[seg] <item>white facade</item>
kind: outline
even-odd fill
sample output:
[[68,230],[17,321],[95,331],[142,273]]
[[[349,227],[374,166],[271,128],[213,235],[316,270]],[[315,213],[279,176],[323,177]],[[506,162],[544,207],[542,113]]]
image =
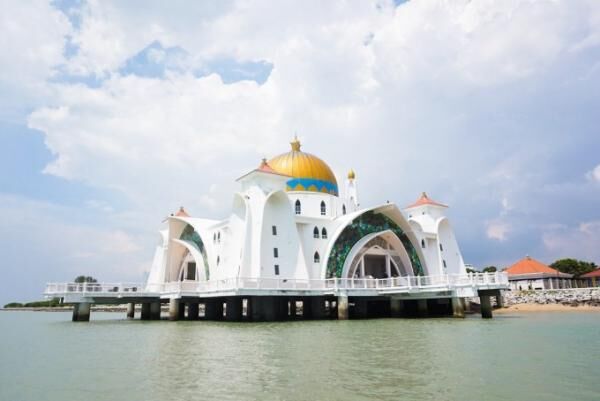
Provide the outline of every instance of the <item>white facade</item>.
[[[259,168],[239,178],[240,190],[234,194],[230,216],[223,221],[190,217],[183,210],[167,219],[166,228],[162,231],[147,284],[147,289],[158,288],[166,283],[179,282],[197,282],[237,278],[319,279],[336,278],[385,278],[420,275],[424,276],[460,274],[466,273],[462,256],[450,224],[445,214],[446,206],[433,202],[424,194],[415,205],[402,210],[392,203],[361,209],[358,199],[357,182],[353,171],[349,174],[342,195],[337,195],[337,182],[328,182],[329,193],[308,184],[319,180],[310,163],[297,166],[293,176],[277,171],[264,160]],[[290,181],[307,183],[305,190],[290,189]],[[294,151],[304,156],[313,156],[299,151],[299,141],[293,144]]]

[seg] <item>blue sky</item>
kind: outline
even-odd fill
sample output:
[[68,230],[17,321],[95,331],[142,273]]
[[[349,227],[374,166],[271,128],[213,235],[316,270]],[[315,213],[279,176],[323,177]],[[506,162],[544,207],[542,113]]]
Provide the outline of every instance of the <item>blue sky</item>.
[[451,206],[449,211],[466,261],[477,266],[508,264],[528,254],[548,263],[560,257],[575,257],[600,263],[600,140],[598,114],[600,87],[600,3],[593,1],[556,2],[508,0],[504,2],[382,1],[348,3],[239,2],[127,2],[46,1],[4,3],[0,23],[3,50],[0,73],[0,238],[3,254],[0,302],[38,299],[46,281],[67,281],[80,274],[93,275],[104,281],[141,280],[149,267],[163,217],[183,204],[196,216],[226,217],[235,185],[234,179],[267,157],[286,151],[295,131],[307,150],[326,160],[341,179],[349,168],[356,170],[363,206],[391,200],[405,206],[423,191]]

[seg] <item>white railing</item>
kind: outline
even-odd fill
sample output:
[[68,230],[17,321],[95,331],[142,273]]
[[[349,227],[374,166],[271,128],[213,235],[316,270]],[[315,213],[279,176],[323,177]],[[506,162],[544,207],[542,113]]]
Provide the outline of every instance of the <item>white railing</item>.
[[401,292],[440,290],[449,290],[462,287],[483,288],[508,288],[508,276],[504,273],[497,272],[493,273],[476,273],[430,276],[409,276],[378,279],[370,278],[295,279],[273,278],[247,278],[241,277],[203,282],[189,281],[163,283],[159,284],[121,283],[48,283],[44,294],[48,296],[62,296],[70,294],[84,296],[113,296],[117,297],[158,295],[168,293],[188,293],[192,294],[243,290],[286,291],[317,291],[326,292],[363,290],[392,292],[396,291]]

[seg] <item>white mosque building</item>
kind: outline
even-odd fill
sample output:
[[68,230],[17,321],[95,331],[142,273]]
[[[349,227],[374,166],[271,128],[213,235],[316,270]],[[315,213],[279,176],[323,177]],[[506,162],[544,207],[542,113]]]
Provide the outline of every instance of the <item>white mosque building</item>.
[[341,188],[332,170],[323,160],[302,150],[300,141],[296,137],[291,143],[291,150],[268,160],[264,159],[257,168],[238,178],[239,191],[234,194],[231,213],[224,221],[190,216],[183,208],[167,218],[147,281],[141,287],[123,288],[114,285],[98,288],[87,297],[47,289],[46,295],[59,294],[83,304],[109,302],[116,294],[104,294],[112,291],[142,304],[148,318],[159,313],[152,305],[168,300],[171,306],[170,318],[198,317],[199,304],[204,304],[205,316],[224,317],[234,321],[242,319],[271,320],[297,315],[296,305],[300,304],[303,316],[322,317],[328,314],[341,318],[370,316],[369,308],[379,312],[374,315],[397,314],[414,306],[416,313],[425,314],[434,310],[446,310],[459,316],[463,313],[465,296],[482,296],[482,311],[489,302],[489,295],[494,295],[508,283],[502,273],[477,275],[468,274],[452,228],[445,214],[447,206],[432,200],[424,192],[414,204],[401,209],[391,202],[371,207],[360,207],[356,174],[351,169]]

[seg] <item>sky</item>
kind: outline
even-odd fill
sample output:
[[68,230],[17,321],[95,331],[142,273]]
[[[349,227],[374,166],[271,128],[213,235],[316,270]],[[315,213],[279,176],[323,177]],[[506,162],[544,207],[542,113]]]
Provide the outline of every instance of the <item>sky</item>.
[[504,267],[527,255],[548,263],[567,256],[600,263],[600,2],[595,0],[313,1],[149,1],[5,0],[0,15],[0,135],[0,303],[40,299],[46,282],[71,280],[78,275],[91,275],[102,281],[141,281],[148,272],[164,217],[182,205],[197,217],[227,218],[237,177],[257,166],[262,158],[289,151],[289,142],[296,132],[305,150],[327,161],[342,183],[347,170],[354,169],[363,207],[390,201],[404,207],[425,191],[435,200],[446,203],[465,261],[479,267],[490,265]]

